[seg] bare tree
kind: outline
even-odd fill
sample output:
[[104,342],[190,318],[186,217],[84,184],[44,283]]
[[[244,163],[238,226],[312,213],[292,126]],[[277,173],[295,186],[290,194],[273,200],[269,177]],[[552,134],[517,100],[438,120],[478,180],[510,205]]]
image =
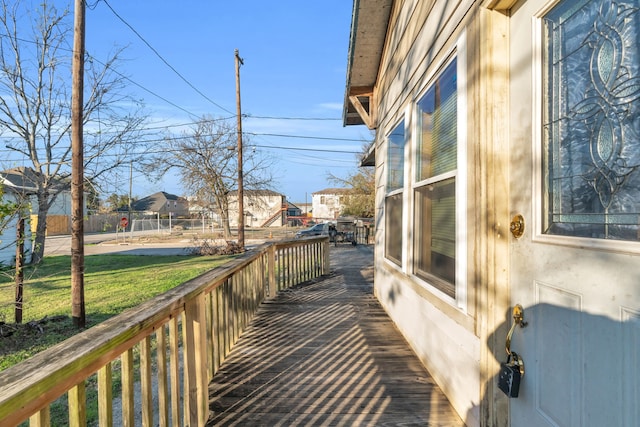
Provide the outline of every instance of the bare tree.
[[[7,146],[11,153],[8,161],[29,163],[27,175],[36,191],[38,216],[32,262],[41,262],[44,251],[47,214],[60,192],[68,188],[71,169],[71,113],[71,50],[72,24],[68,8],[61,12],[44,0],[36,11],[31,11],[28,4],[13,0],[0,0],[0,133],[10,142]],[[143,147],[134,146],[146,118],[141,113],[141,105],[125,94],[126,78],[115,70],[122,50],[117,50],[104,62],[88,57],[85,63],[84,147],[85,177],[95,185],[132,160],[133,149],[140,154]]]
[[[375,168],[364,166],[358,166],[356,170],[343,178],[338,177],[329,173],[328,180],[349,189],[349,193],[343,203],[342,215],[353,216],[364,218],[373,218],[375,214]],[[362,148],[362,154],[357,158],[358,164],[366,156],[369,144],[365,144]]]
[[[23,299],[24,267],[25,249],[25,223],[27,219],[28,196],[18,191],[10,190],[10,196],[5,193],[4,187],[0,183],[0,235],[3,235],[11,223],[15,221],[16,235],[14,241],[13,239],[8,243],[0,241],[0,249],[3,250],[13,246],[16,248],[14,281],[15,281],[14,316],[15,323],[22,323]],[[2,274],[8,274],[8,270],[4,270]]]
[[[218,212],[222,220],[224,234],[226,238],[230,237],[229,212],[229,200],[236,197],[234,193],[237,189],[237,176],[238,166],[237,161],[236,128],[224,120],[205,117],[198,121],[192,131],[185,133],[182,138],[167,138],[164,156],[155,160],[152,168],[157,168],[159,164],[164,164],[163,171],[167,172],[171,169],[177,169],[181,177],[183,186],[188,193],[195,197],[201,205],[211,207]],[[243,152],[243,180],[245,189],[269,189],[274,184],[270,169],[271,163],[267,156],[261,156],[245,138]]]

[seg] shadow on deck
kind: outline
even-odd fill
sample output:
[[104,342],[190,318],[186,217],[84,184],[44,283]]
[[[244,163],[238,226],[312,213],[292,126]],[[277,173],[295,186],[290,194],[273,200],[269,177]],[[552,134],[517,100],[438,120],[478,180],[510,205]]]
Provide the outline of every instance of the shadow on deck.
[[426,371],[401,335],[373,296],[373,257],[371,248],[346,246],[331,247],[331,274],[320,279],[308,282],[282,292],[274,299],[264,303],[209,386],[210,417],[207,425],[399,425],[464,426],[439,388]]

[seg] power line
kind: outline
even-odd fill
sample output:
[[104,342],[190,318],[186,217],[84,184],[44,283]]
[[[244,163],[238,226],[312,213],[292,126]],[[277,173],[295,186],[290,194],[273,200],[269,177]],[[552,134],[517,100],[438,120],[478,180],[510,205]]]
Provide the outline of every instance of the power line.
[[[111,71],[130,83],[155,97],[195,118],[199,118],[200,116],[173,102],[159,94],[126,76],[114,68],[110,68]],[[327,118],[272,116],[260,116],[249,114],[243,114],[243,118],[252,119],[282,120],[301,121],[338,121],[343,119],[337,118]],[[174,127],[190,126],[198,123],[198,121],[158,127],[142,128],[142,130],[167,129]],[[86,52],[88,61],[93,61],[105,66],[104,62]],[[228,120],[236,117],[235,113],[230,112],[225,109],[225,111],[229,112],[232,116],[221,118],[207,120],[210,121],[217,121]],[[33,41],[16,37],[16,40],[24,43],[37,44]],[[4,34],[0,34],[0,38],[8,38],[11,36]],[[72,49],[59,48],[71,53]]]
[[[87,5],[89,9],[94,10],[101,1],[103,1],[116,17],[131,29],[167,66],[199,94],[214,105],[233,116],[229,118],[235,118],[235,113],[231,112],[210,99],[192,84],[172,66],[129,24],[116,12],[106,0],[96,0],[93,5]],[[159,94],[137,82],[113,68],[110,70],[132,84],[153,96],[182,111],[193,117],[199,117],[198,115],[178,105]],[[249,113],[243,114],[243,118],[250,119],[280,120],[303,121],[341,121],[343,118],[317,117],[297,117],[279,116],[253,115]],[[94,61],[106,67],[104,62],[86,52],[88,61]],[[18,41],[36,45],[36,42],[18,37],[13,37]],[[60,47],[60,49],[71,53],[74,51],[70,48],[64,48]],[[12,37],[5,34],[0,34],[0,37],[8,38]]]
[[[208,97],[188,80],[159,53],[137,30],[116,12],[107,0],[97,0],[92,9],[101,1],[103,1],[113,14],[137,36],[142,42],[146,44],[153,53],[179,77],[197,93],[212,104],[226,112],[233,115],[234,113],[223,107]],[[261,116],[246,115],[242,117],[251,118],[281,120],[300,120],[321,121],[325,120],[330,121],[339,121],[343,119],[339,118],[315,118],[293,117]]]
[[[146,87],[127,76],[121,73],[114,68],[109,69],[122,78],[151,95],[186,113],[190,116],[198,118],[200,116],[178,105],[152,90]],[[246,119],[282,120],[299,121],[341,121],[341,118],[319,117],[300,117],[278,116],[272,116],[254,115],[250,113],[241,115]],[[105,66],[107,65],[99,59],[93,56],[87,51],[86,53],[88,61],[93,61]],[[14,39],[23,43],[36,44],[36,42],[18,37],[14,37]],[[227,112],[233,116],[219,119],[213,119],[213,121],[231,119],[236,117],[235,113],[229,111],[223,108]],[[166,128],[182,126],[187,126],[198,122],[188,123],[166,126]],[[72,53],[72,48],[61,48],[59,49]],[[4,34],[0,34],[0,38],[10,38],[11,36]],[[98,3],[105,0],[98,0],[94,6]]]
[[341,118],[324,118],[302,117],[288,117],[266,116],[261,116],[255,115],[247,114],[242,117],[249,119],[262,119],[281,120],[285,120],[308,121],[341,121]]
[[259,145],[255,144],[250,147],[267,148],[297,151],[301,151],[324,152],[330,153],[351,154],[361,154],[357,151],[339,150],[323,149],[306,148],[296,147],[274,146],[270,145]]
[[133,32],[142,42],[146,44],[153,53],[170,69],[191,88],[209,102],[222,110],[230,114],[235,114],[212,100],[196,87],[188,80],[174,67],[131,25],[118,14],[109,3],[107,0],[102,0],[115,16]]
[[[279,134],[254,132],[244,132],[241,134],[251,136],[262,137],[267,136],[285,138],[307,139],[314,140],[332,141],[351,142],[364,142],[359,139],[329,137],[305,135]],[[184,140],[193,138],[193,135],[184,135],[182,136],[171,136],[160,138],[138,140],[137,143],[147,143],[160,142],[168,140]],[[141,128],[140,131],[151,130],[169,129],[170,127],[187,126],[198,123],[197,122],[191,123],[193,124],[187,123],[163,127],[159,127]],[[15,136],[9,137],[0,135],[0,139],[5,139],[5,141],[22,140],[22,138]],[[111,133],[116,134],[119,132],[115,131],[111,132],[105,131],[99,133],[106,136]],[[199,136],[204,138],[214,136],[214,134],[200,134]]]
[[[139,83],[133,80],[127,76],[121,73],[114,68],[110,68],[111,71],[127,81],[159,99],[176,108],[186,113],[190,116],[196,118],[200,116],[178,105]],[[17,41],[37,45],[36,42],[29,40],[11,36],[4,34],[0,34],[0,38],[13,38]],[[106,67],[106,64],[97,58],[92,56],[86,51],[85,52],[88,62],[94,61]],[[70,48],[66,48],[60,47],[60,49],[71,53],[74,51]]]
[[[198,117],[198,115],[178,105],[171,101],[156,93],[136,82],[112,68],[111,71],[117,74],[131,83],[147,92],[156,97],[162,100],[172,106],[186,113],[192,117]],[[95,59],[95,60],[103,65],[106,65],[99,60]]]
[[288,138],[310,139],[321,140],[339,141],[356,142],[362,142],[361,140],[346,138],[323,137],[315,136],[305,136],[295,135],[279,134],[265,133],[261,133],[243,132],[247,135],[258,136],[270,136]]
[[[326,149],[302,147],[295,147],[279,146],[259,144],[250,144],[248,148],[261,148],[281,150],[296,151],[321,152],[339,154],[362,154],[358,151]],[[162,149],[160,150],[154,150],[135,152],[130,152],[123,154],[109,154],[105,153],[101,156],[110,156],[108,157],[127,155],[125,156],[132,156],[150,154],[163,154],[184,151],[181,149]],[[160,142],[183,139],[191,137],[174,137],[176,138],[156,139],[139,141],[145,143]],[[17,151],[9,148],[0,148],[0,153],[13,153]],[[67,148],[60,147],[59,150],[64,150]]]

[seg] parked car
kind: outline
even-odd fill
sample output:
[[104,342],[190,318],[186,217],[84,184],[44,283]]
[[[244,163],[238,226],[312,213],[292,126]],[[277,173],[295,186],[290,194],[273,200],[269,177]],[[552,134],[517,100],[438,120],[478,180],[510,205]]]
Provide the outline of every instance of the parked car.
[[310,228],[298,231],[295,236],[297,238],[313,236],[324,235],[329,235],[329,229],[330,223],[320,223],[315,225]]

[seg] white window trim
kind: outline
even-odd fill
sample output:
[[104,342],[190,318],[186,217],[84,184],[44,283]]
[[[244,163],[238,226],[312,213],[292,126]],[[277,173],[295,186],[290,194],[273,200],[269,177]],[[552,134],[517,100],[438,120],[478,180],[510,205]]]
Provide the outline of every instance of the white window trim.
[[[457,109],[458,113],[457,128],[457,169],[437,176],[437,181],[449,178],[456,177],[456,261],[455,272],[456,276],[455,291],[456,298],[451,297],[433,286],[423,279],[414,274],[413,258],[415,252],[412,232],[408,241],[409,253],[406,270],[421,286],[442,300],[466,313],[468,312],[468,287],[467,274],[468,268],[467,245],[467,186],[468,173],[467,156],[467,64],[466,57],[467,53],[466,32],[464,29],[457,40],[456,44],[448,53],[445,58],[436,64],[412,103],[413,112],[412,117],[412,123],[418,123],[418,114],[417,103],[431,86],[434,80],[442,71],[450,61],[456,58],[457,62]],[[411,190],[408,196],[411,200],[411,209],[407,223],[414,223],[414,197],[415,189],[435,180],[431,178],[417,182],[413,172],[409,178]],[[414,164],[418,151],[418,132],[413,132],[411,140],[411,148],[412,160],[410,170],[414,170]],[[416,228],[410,227],[411,231]]]
[[413,143],[415,132],[412,131],[414,122],[412,112],[413,106],[410,102],[405,108],[404,114],[405,132],[405,141],[404,162],[405,166],[404,175],[404,184],[402,230],[403,239],[402,244],[402,271],[406,273],[411,271],[412,267],[412,249],[413,233],[412,218],[413,200],[411,183],[414,169],[412,159],[413,159],[412,152]]
[[543,62],[543,18],[560,0],[552,0],[545,5],[532,17],[532,76],[533,80],[532,109],[532,138],[533,180],[532,184],[533,214],[534,227],[532,241],[534,242],[609,252],[632,254],[640,254],[640,244],[637,242],[544,234],[543,229],[543,220],[548,208],[544,206],[543,193],[544,189],[543,156],[544,142],[543,127],[544,123]]
[[[410,149],[411,143],[411,123],[410,116],[411,106],[408,106],[405,110],[401,117],[394,121],[388,132],[385,136],[385,149],[384,171],[383,171],[385,187],[384,202],[385,206],[384,211],[384,222],[385,226],[384,235],[384,244],[382,257],[387,266],[400,271],[406,272],[408,263],[408,248],[410,241],[408,244],[406,237],[410,231],[407,212],[408,200],[408,185],[410,177],[411,165]],[[401,234],[402,233],[402,241],[401,264],[399,265],[387,258],[386,249],[386,238],[387,234],[386,223],[388,213],[386,207],[386,199],[391,196],[403,193],[402,207],[403,211]],[[399,126],[402,121],[404,124],[404,137],[405,143],[404,148],[403,179],[403,187],[389,191],[387,188],[388,182],[389,166],[388,151],[389,137],[394,130]]]

